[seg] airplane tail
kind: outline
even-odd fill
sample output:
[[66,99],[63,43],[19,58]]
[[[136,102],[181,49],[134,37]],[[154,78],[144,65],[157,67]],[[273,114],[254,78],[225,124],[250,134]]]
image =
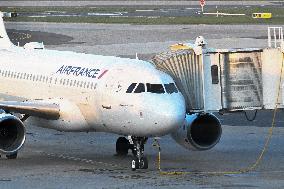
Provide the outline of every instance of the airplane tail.
[[3,19],[4,14],[1,11],[0,14],[0,48],[11,48],[9,47],[13,46],[13,44],[10,40],[7,34]]

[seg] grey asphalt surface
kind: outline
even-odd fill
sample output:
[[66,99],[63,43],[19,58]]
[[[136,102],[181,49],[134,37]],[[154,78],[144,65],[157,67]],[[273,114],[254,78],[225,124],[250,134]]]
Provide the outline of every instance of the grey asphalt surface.
[[[7,23],[7,28],[20,30],[15,35],[13,42],[17,43],[19,41],[23,44],[29,41],[43,41],[47,48],[97,54],[128,57],[135,57],[136,52],[141,59],[149,59],[156,53],[167,51],[172,44],[183,42],[194,42],[197,36],[203,35],[207,41],[209,47],[220,48],[247,48],[251,47],[262,48],[267,47],[267,29],[268,25],[169,25],[141,25],[119,24],[89,24],[41,23],[33,23],[18,22],[14,23]],[[32,34],[30,39],[21,40],[27,34]]]
[[[284,130],[283,126],[284,120],[282,109],[278,114],[274,134],[268,149],[261,163],[255,170],[244,174],[212,174],[199,172],[233,171],[245,168],[253,164],[261,151],[268,133],[272,118],[272,111],[260,111],[254,122],[248,122],[242,113],[219,116],[223,126],[223,133],[220,143],[214,148],[208,151],[197,152],[187,151],[174,142],[169,136],[162,137],[160,141],[162,149],[162,169],[166,171],[187,171],[191,174],[168,176],[161,176],[157,170],[157,150],[152,147],[152,138],[146,145],[145,152],[149,159],[149,169],[132,172],[130,168],[131,155],[124,158],[115,156],[115,147],[116,135],[101,133],[67,133],[44,129],[27,124],[27,141],[24,148],[19,154],[19,158],[15,160],[0,159],[0,188],[123,188],[254,188],[284,188],[284,152],[283,148],[284,142],[283,138]],[[211,47],[223,48],[234,47],[256,47],[263,48],[267,46],[266,34],[268,26],[262,25],[238,25],[212,26],[204,25],[148,26],[104,24],[72,24],[40,23],[6,23],[14,42],[44,41],[46,48],[62,50],[68,50],[98,54],[134,57],[136,52],[142,58],[147,60],[154,54],[168,49],[169,44],[191,41],[198,35],[203,35]],[[32,35],[30,39],[23,39],[27,33]],[[249,112],[250,117],[254,112]]]

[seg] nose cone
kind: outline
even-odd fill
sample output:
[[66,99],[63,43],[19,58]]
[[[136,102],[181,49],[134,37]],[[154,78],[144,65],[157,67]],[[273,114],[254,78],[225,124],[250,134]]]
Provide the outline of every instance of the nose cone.
[[170,95],[166,101],[160,103],[160,107],[157,107],[157,113],[160,120],[158,126],[160,130],[158,135],[165,135],[173,132],[179,128],[184,123],[185,119],[185,113],[186,115],[185,108],[185,102],[183,96],[180,94],[176,94],[174,95]]
[[180,93],[170,94],[152,94],[148,93],[145,97],[140,105],[141,111],[139,116],[140,120],[135,117],[131,123],[135,125],[135,126],[128,130],[128,135],[141,136],[153,137],[158,136],[162,136],[173,133],[175,131],[184,123],[186,114],[185,109],[185,102],[183,97]]

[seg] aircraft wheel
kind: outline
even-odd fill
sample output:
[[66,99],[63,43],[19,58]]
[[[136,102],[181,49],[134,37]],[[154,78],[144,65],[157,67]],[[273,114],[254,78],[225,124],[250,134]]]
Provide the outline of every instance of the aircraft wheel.
[[146,157],[142,157],[140,161],[140,168],[143,169],[148,169],[148,161]]
[[128,153],[129,147],[130,145],[128,140],[124,137],[120,137],[117,139],[116,146],[116,151],[117,155],[122,156],[126,156]]
[[6,155],[6,158],[9,159],[16,159],[17,157],[17,153],[12,154]]

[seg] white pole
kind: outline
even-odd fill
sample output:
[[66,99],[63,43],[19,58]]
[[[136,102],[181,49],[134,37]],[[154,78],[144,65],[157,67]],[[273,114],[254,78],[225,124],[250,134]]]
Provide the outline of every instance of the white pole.
[[271,38],[270,27],[268,27],[268,47],[272,48],[271,47]]
[[273,30],[274,28],[274,48],[278,47],[277,46],[277,41],[276,28],[274,26]]
[[283,28],[281,26],[281,47],[283,47],[284,48],[283,35]]
[[280,44],[279,44],[281,47],[281,29],[283,28],[279,27],[278,30],[278,39]]

